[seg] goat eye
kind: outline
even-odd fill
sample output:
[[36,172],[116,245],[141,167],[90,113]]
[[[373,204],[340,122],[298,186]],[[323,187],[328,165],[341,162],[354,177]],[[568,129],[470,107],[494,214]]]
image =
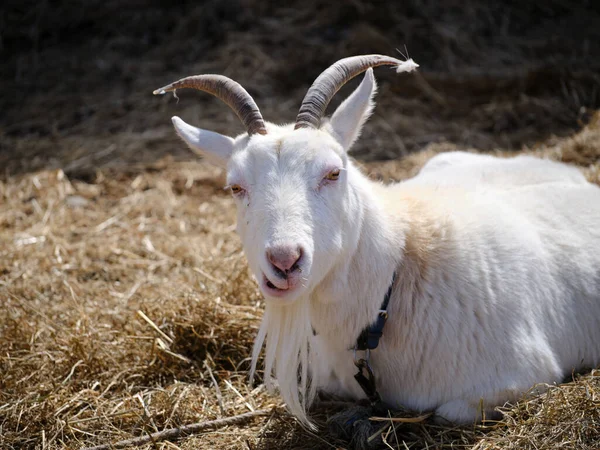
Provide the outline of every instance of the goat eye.
[[233,195],[238,195],[244,192],[244,190],[241,186],[237,184],[232,184],[234,185],[229,186]]
[[325,178],[328,180],[334,181],[339,179],[340,171],[340,169],[335,169],[328,173],[328,174]]

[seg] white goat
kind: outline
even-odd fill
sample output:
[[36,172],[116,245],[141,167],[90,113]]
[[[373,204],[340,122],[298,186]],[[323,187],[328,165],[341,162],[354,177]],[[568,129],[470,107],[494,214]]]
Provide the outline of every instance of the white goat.
[[[557,383],[574,370],[600,364],[600,188],[587,182],[579,171],[563,164],[522,156],[510,160],[458,152],[435,156],[414,179],[388,186],[368,180],[346,155],[372,111],[376,86],[371,67],[394,64],[401,72],[417,65],[376,54],[342,59],[322,74],[307,93],[295,125],[280,126],[264,122],[254,101],[240,85],[224,77],[209,75],[186,78],[154,92],[158,94],[189,86],[222,97],[239,115],[248,131],[235,139],[188,125],[176,116],[172,120],[179,135],[194,150],[227,169],[227,178],[238,208],[238,228],[249,264],[266,299],[265,313],[253,353],[254,364],[266,340],[265,379],[270,387],[272,373],[291,412],[308,424],[306,410],[317,390],[357,399],[366,397],[354,376],[353,348],[362,330],[377,319],[383,298],[396,272],[388,309],[389,318],[378,348],[371,352],[370,362],[381,398],[391,407],[401,405],[420,411],[433,410],[440,416],[456,423],[472,422],[493,413],[495,406],[514,400],[537,383]],[[327,121],[320,122],[328,103],[343,83],[366,70],[364,80]]]

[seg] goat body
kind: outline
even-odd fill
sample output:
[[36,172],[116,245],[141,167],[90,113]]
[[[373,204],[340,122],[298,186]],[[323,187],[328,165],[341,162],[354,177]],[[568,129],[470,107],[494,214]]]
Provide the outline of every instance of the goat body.
[[[357,398],[365,397],[352,375],[356,372],[348,351],[360,330],[374,320],[393,271],[397,269],[398,277],[389,306],[389,317],[380,345],[371,355],[371,363],[383,400],[392,405],[403,405],[420,411],[431,410],[450,421],[462,423],[494,415],[493,407],[514,400],[537,383],[557,383],[574,370],[600,364],[600,227],[600,188],[587,182],[579,171],[566,165],[524,156],[508,159],[457,152],[442,154],[431,159],[415,178],[385,187],[356,176],[364,211],[364,222],[360,242],[348,269],[331,273],[316,293],[312,315],[319,351],[314,366],[322,369],[321,379],[326,379],[324,390]],[[376,248],[394,248],[388,258],[364,258]],[[369,319],[348,325],[366,303],[370,307]],[[336,294],[338,303],[320,298]]]
[[[453,422],[471,422],[493,414],[495,406],[514,400],[537,383],[557,383],[574,370],[600,364],[600,188],[587,182],[577,169],[558,163],[524,156],[508,159],[459,152],[442,154],[431,159],[414,179],[387,186],[368,180],[346,155],[372,110],[376,86],[371,67],[388,63],[410,70],[417,65],[374,54],[340,60],[320,76],[308,92],[295,126],[280,126],[264,121],[253,99],[236,82],[211,75],[190,77],[155,91],[159,94],[180,87],[194,87],[222,97],[241,117],[249,132],[234,138],[194,127],[176,117],[172,120],[179,135],[195,151],[228,170],[226,175],[237,205],[237,228],[251,269],[265,295],[266,308],[253,353],[253,368],[265,342],[265,382],[273,388],[272,373],[291,412],[307,424],[306,410],[317,389],[358,399],[365,397],[355,378],[352,349],[362,329],[374,321],[395,271],[396,275],[385,332],[370,361],[382,399],[391,406],[406,406],[420,411],[435,410],[438,415]],[[329,121],[320,120],[331,97],[344,82],[367,69],[363,82],[337,109]]]

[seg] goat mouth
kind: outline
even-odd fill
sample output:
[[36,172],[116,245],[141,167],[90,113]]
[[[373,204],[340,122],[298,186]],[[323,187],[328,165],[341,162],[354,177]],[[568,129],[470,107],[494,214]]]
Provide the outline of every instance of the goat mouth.
[[263,278],[262,285],[264,294],[268,296],[275,297],[280,297],[284,296],[293,289],[294,286],[287,280],[282,282],[277,285],[270,280],[267,276],[263,274]]
[[286,289],[282,289],[277,287],[267,279],[266,282],[267,287],[271,288],[269,289],[287,290],[287,287]]

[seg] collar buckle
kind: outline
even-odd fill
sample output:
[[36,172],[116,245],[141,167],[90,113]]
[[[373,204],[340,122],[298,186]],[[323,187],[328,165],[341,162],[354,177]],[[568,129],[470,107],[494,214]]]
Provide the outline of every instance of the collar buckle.
[[376,387],[375,378],[371,365],[369,363],[370,351],[368,348],[365,352],[365,358],[356,359],[356,349],[354,349],[354,363],[358,369],[358,372],[353,376],[363,390],[372,404],[378,403],[381,399]]

